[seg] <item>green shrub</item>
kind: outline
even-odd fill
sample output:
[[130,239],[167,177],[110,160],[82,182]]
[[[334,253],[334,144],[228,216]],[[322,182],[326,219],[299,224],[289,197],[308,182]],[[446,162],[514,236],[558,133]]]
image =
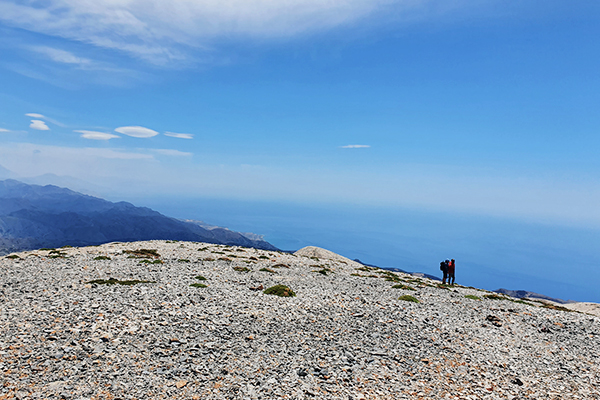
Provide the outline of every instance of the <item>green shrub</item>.
[[258,271],[268,272],[274,274],[277,272],[273,270],[268,268],[262,268]]
[[205,281],[208,280],[204,277],[200,275],[199,275],[194,278],[201,281]]
[[98,256],[93,259],[95,260],[111,260],[111,258],[107,256],[101,256],[103,255],[99,256]]
[[280,263],[280,264],[273,265],[272,267],[275,268],[288,268],[289,270],[290,266],[285,264]]
[[235,269],[233,270],[240,272],[247,272],[251,271],[250,269],[246,267],[236,266],[232,268]]
[[465,295],[464,297],[469,299],[476,300],[481,300],[481,298],[477,296],[473,295],[472,295],[468,294],[470,295]]
[[190,260],[188,259],[178,259],[178,262],[190,263]]
[[392,288],[397,289],[410,290],[415,291],[417,290],[412,287],[404,284],[395,284],[397,285],[393,285]]
[[189,285],[191,286],[189,287],[204,288],[208,287],[207,285],[200,283],[194,283]]
[[407,301],[409,302],[420,303],[419,300],[414,297],[410,295],[404,295],[400,297],[399,296],[399,300]]
[[282,297],[295,297],[296,295],[293,291],[293,290],[288,287],[284,285],[276,285],[271,287],[264,290],[263,292],[264,294],[275,295]]
[[5,258],[12,259],[21,259],[21,257],[17,256],[19,255],[13,254],[8,256]]
[[257,258],[262,259],[268,259],[270,258],[264,255],[262,255]]
[[503,296],[500,296],[496,294],[487,294],[482,297],[493,300],[507,300],[507,298]]
[[[153,261],[147,260],[148,259],[144,259],[139,261],[140,264],[144,263],[147,264],[163,264],[163,261],[158,259],[157,259]],[[136,256],[135,258],[137,258]]]
[[331,269],[327,268],[323,268],[320,270],[311,271],[317,273],[324,275],[327,275],[329,273],[334,273]]

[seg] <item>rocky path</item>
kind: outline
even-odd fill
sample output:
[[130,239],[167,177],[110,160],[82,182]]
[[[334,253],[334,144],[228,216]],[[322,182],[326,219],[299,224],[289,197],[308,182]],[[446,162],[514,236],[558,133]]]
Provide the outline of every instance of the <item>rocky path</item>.
[[[329,259],[327,253],[289,254],[199,243],[154,241],[131,243],[116,243],[95,247],[31,251],[0,259],[0,399],[334,399],[600,399],[600,318],[586,314],[543,308],[540,303],[518,302],[470,287],[439,287],[435,281],[368,268],[343,258]],[[273,285],[287,285],[297,296],[280,297],[263,293]],[[112,284],[88,283],[99,279]]]

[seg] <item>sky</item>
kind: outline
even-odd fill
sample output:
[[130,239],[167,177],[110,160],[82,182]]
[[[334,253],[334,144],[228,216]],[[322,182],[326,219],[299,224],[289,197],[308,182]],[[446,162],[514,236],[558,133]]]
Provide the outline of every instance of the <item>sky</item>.
[[555,1],[433,0],[0,0],[0,176],[62,184],[110,199],[207,198],[254,202],[268,201],[365,207],[500,218],[568,229],[600,230],[600,134],[600,43],[600,3],[592,0]]

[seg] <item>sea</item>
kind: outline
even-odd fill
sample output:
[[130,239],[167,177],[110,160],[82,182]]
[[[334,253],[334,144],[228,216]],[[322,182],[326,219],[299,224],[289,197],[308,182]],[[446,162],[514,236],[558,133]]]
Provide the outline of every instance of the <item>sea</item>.
[[137,206],[146,206],[174,218],[199,220],[236,231],[263,235],[265,240],[284,251],[294,251],[306,246],[318,246],[350,258],[369,264],[440,276],[439,265],[441,260],[454,258],[456,262],[456,283],[491,290],[502,288],[534,292],[565,300],[600,302],[600,229],[528,222],[516,219],[395,207],[365,206],[346,204],[312,204],[276,201],[203,198],[156,198],[128,199]]

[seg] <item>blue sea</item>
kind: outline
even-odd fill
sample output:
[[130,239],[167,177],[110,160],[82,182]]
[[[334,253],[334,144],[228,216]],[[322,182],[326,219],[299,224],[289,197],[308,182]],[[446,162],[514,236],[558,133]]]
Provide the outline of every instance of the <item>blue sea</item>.
[[529,223],[508,219],[407,209],[345,205],[310,205],[295,203],[197,198],[146,198],[128,200],[136,205],[149,207],[169,216],[185,219],[195,219],[241,232],[251,232],[264,235],[264,239],[283,250],[295,250],[309,245],[322,247],[353,259],[383,267],[394,267],[413,272],[420,272],[440,276],[439,262],[447,258],[456,258],[456,283],[491,290],[501,288],[531,291],[567,300],[600,302],[600,255],[598,251],[600,242],[600,230]]

